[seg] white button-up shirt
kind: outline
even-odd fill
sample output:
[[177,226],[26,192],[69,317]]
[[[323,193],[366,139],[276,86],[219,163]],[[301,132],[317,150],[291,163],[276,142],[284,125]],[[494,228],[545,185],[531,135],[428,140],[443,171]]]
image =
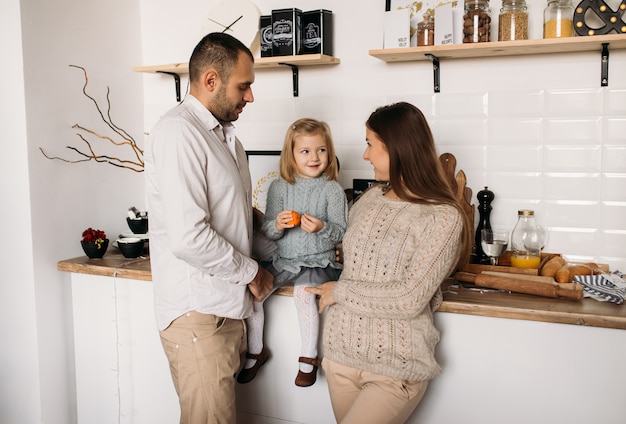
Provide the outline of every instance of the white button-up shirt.
[[250,174],[244,148],[234,136],[229,144],[223,137],[232,133],[232,124],[222,127],[213,115],[193,96],[187,95],[184,101],[161,118],[147,138],[144,155],[152,280],[154,285],[156,317],[159,330],[167,328],[172,321],[190,310],[236,319],[246,318],[252,311],[252,297],[246,286],[258,272],[258,264],[250,258],[252,241],[252,215]]

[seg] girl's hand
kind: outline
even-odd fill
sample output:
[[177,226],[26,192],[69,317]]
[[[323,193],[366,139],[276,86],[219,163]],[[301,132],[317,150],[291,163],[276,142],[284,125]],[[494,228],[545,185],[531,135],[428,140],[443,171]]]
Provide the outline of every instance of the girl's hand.
[[316,287],[305,287],[305,291],[313,293],[319,297],[319,313],[322,314],[325,308],[335,304],[336,303],[332,296],[333,289],[336,282],[332,281],[330,282],[324,283]]
[[324,228],[324,222],[317,218],[313,216],[306,214],[301,214],[301,221],[300,225],[303,231],[310,233],[314,233],[319,231]]
[[275,226],[277,231],[283,231],[284,229],[293,228],[298,225],[291,223],[293,220],[292,210],[284,210],[276,216],[276,222]]

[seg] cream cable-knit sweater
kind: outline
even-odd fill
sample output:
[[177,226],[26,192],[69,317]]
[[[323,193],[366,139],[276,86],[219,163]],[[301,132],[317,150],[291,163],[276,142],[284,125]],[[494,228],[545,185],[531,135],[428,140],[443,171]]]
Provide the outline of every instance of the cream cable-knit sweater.
[[362,195],[350,210],[348,230],[343,240],[344,258],[344,269],[333,290],[334,305],[330,307],[325,320],[323,339],[325,357],[341,364],[401,379],[422,381],[431,379],[441,371],[434,357],[435,347],[439,340],[439,331],[434,327],[431,300],[440,300],[440,284],[453,270],[458,260],[463,220],[458,210],[448,205],[421,205],[384,197],[380,187],[374,187]]

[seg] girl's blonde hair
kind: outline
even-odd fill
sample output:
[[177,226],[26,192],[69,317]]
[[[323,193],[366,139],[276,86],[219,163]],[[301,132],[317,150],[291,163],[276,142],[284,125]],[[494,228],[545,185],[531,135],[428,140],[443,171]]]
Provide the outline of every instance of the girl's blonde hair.
[[295,138],[299,135],[321,135],[324,140],[327,149],[329,160],[327,168],[323,172],[327,179],[336,181],[338,177],[338,162],[336,157],[330,129],[328,125],[324,122],[308,118],[304,118],[296,121],[291,125],[287,131],[284,142],[280,159],[280,176],[289,183],[295,183],[296,165],[295,158],[293,152],[295,144]]

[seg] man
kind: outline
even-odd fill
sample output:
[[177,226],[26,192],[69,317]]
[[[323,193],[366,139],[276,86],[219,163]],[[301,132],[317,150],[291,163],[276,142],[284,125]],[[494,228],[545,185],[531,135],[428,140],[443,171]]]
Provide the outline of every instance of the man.
[[235,375],[239,369],[241,355],[246,349],[244,319],[252,313],[252,300],[259,301],[269,294],[274,278],[251,258],[252,232],[251,179],[244,148],[234,134],[233,121],[237,120],[245,105],[254,100],[251,88],[254,78],[254,59],[249,49],[236,39],[223,33],[211,33],[204,37],[195,48],[189,62],[190,90],[184,101],[161,118],[146,140],[145,159],[147,206],[150,216],[150,252],[157,324],[181,407],[181,423],[235,423]]

